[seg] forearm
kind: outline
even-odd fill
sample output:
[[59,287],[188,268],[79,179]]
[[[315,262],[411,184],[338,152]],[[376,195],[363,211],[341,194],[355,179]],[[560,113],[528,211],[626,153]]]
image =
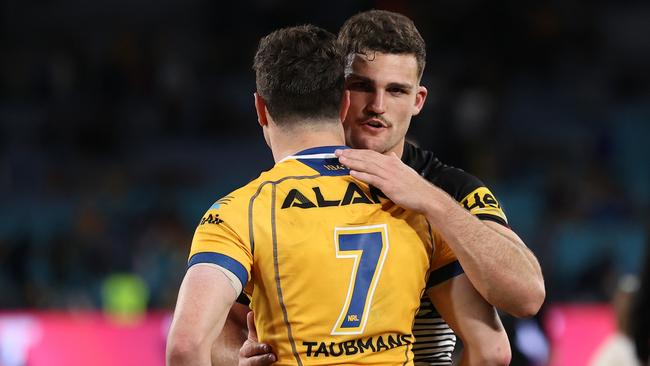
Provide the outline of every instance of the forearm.
[[239,324],[237,324],[230,320],[227,320],[221,333],[212,347],[212,366],[234,366],[238,365],[239,351],[246,339],[246,333],[245,328],[242,330]]
[[515,316],[530,316],[537,312],[543,301],[545,294],[542,274],[538,262],[532,253],[513,232],[509,237],[489,226],[465,210],[452,198],[437,187],[431,186],[429,193],[435,198],[428,201],[424,214],[435,230],[439,233],[456,255],[468,278],[480,294],[490,303],[496,307]]
[[464,345],[460,365],[505,365],[509,364],[511,357],[510,347],[507,335],[495,310],[475,289],[465,274],[461,274],[431,288],[427,292],[434,305],[440,314],[462,341]]
[[238,365],[239,351],[246,340],[248,333],[246,325],[246,315],[250,309],[246,306],[235,302],[229,313],[223,329],[221,333],[215,342],[212,348],[212,366],[234,366]]

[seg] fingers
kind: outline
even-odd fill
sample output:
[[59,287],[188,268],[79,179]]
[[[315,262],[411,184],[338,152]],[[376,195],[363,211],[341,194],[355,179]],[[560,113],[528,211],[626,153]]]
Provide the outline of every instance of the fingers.
[[273,364],[276,360],[275,354],[270,353],[263,355],[244,359],[240,358],[238,365],[241,366],[264,366]]
[[247,318],[248,338],[249,340],[257,342],[258,338],[254,321],[254,315],[253,311],[251,311],[247,313]]
[[339,162],[344,165],[348,168],[352,170],[360,171],[365,172],[373,172],[379,170],[379,167],[375,166],[375,165],[362,160],[352,159],[348,157],[342,156],[339,158]]
[[239,366],[256,366],[269,365],[276,361],[276,356],[271,351],[271,347],[267,344],[255,342],[247,340],[240,350],[239,357]]
[[335,155],[338,156],[340,163],[344,165],[350,169],[350,175],[364,182],[373,185],[381,190],[388,189],[386,185],[403,177],[405,166],[394,152],[384,155],[371,150],[364,150],[346,149],[335,151]]
[[373,186],[381,190],[382,190],[384,180],[372,174],[354,170],[350,170],[350,175],[355,178],[360,180],[361,181]]
[[339,157],[343,156],[354,159],[371,160],[380,160],[389,158],[391,159],[395,158],[400,160],[394,152],[391,152],[384,154],[371,150],[365,149],[339,149],[335,151],[335,156]]
[[370,158],[378,156],[379,156],[383,155],[375,151],[367,149],[339,149],[335,150],[335,152],[336,157],[340,156],[357,157],[357,158],[362,157]]
[[359,171],[366,172],[381,176],[386,171],[382,167],[386,163],[382,160],[386,157],[373,151],[367,150],[340,150],[338,156],[340,163],[351,169]]
[[383,155],[374,151],[370,150],[347,149],[335,150],[335,156],[340,158],[342,157],[354,161],[361,161],[374,162],[382,159]]
[[335,154],[340,160],[342,159],[352,164],[357,163],[365,163],[367,167],[373,167],[381,169],[387,165],[397,164],[401,164],[401,160],[393,151],[385,155],[371,150],[343,149],[341,150],[336,150]]
[[247,340],[242,346],[239,353],[240,357],[245,358],[249,358],[257,356],[261,356],[271,354],[271,348],[268,344],[250,341],[251,340]]
[[269,365],[276,361],[276,357],[272,352],[271,347],[267,344],[258,342],[258,338],[254,321],[254,314],[251,310],[247,315],[248,339],[242,346],[239,353],[239,366],[260,366]]

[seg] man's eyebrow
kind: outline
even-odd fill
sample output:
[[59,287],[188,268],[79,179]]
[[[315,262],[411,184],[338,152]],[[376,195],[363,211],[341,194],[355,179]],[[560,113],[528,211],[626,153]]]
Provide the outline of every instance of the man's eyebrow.
[[360,75],[352,73],[346,78],[349,79],[353,79],[370,83],[374,83],[374,81],[370,78]]
[[[387,85],[387,88],[395,88],[407,90],[409,91],[413,89],[415,87],[409,83],[392,82]],[[347,78],[348,80],[352,80],[361,81],[373,84],[376,82],[374,80],[368,77],[357,74],[351,73]]]
[[[353,74],[348,75],[347,80],[352,79],[360,81],[363,81],[374,84],[374,80],[366,76],[361,75],[352,73]],[[395,81],[391,83],[388,83],[388,87],[392,88],[409,89],[407,90],[413,89],[413,85],[412,85],[408,83],[402,83]]]

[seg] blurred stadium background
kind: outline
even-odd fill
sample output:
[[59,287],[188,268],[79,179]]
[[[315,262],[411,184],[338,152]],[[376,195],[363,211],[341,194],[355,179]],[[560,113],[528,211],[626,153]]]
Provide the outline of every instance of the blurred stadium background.
[[[650,230],[650,3],[646,1],[433,1],[302,1],[112,0],[5,0],[0,5],[0,366],[77,365],[93,360],[94,365],[162,365],[166,325],[173,307],[195,224],[213,201],[272,166],[272,160],[257,125],[253,105],[254,77],[250,64],[259,38],[275,28],[311,22],[335,32],[345,19],[359,11],[377,7],[404,13],[413,19],[427,42],[428,58],[423,83],[431,91],[423,113],[413,121],[409,138],[436,153],[442,160],[481,177],[499,197],[513,227],[539,257],[546,277],[547,301],[536,322],[519,322],[506,318],[514,346],[538,363],[516,358],[513,365],[584,365],[616,323],[610,300],[620,276],[640,273]],[[533,331],[539,323],[546,338]]]

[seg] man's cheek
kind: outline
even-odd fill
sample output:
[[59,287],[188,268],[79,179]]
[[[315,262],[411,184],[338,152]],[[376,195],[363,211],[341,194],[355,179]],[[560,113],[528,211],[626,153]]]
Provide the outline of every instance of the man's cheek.
[[358,93],[351,93],[350,98],[350,110],[354,110],[355,111],[363,109],[363,108],[366,104],[366,98]]

